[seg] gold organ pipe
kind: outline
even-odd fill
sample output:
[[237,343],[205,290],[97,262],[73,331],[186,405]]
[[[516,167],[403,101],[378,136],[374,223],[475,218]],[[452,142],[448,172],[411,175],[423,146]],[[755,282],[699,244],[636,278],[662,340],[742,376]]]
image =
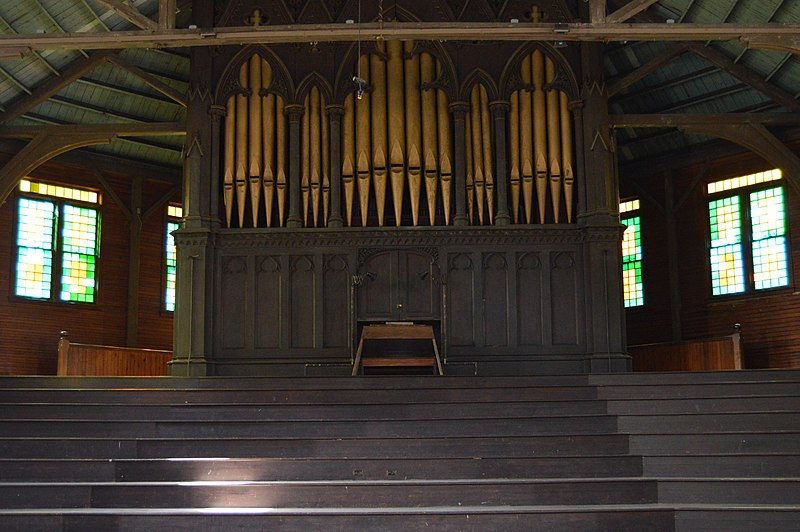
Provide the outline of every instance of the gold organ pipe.
[[[275,95],[269,93],[262,97],[262,116],[263,162],[263,194],[265,206],[267,228],[271,226],[274,200],[275,184],[274,158],[275,152]],[[270,86],[272,81],[272,72],[269,63],[261,58],[261,87],[267,90]]]
[[[422,140],[423,144],[425,185],[430,225],[435,225],[435,216],[437,193],[437,165],[436,161],[437,149],[437,125],[436,102],[436,89],[431,88],[423,91],[421,95],[422,117]],[[423,52],[420,56],[421,83],[431,83],[435,77],[435,65],[434,58],[429,54]]]
[[508,123],[509,121],[509,148],[510,170],[510,186],[513,220],[515,224],[519,222],[520,177],[520,137],[519,124],[520,116],[519,107],[520,91],[515,91],[511,96]]
[[564,186],[564,194],[565,200],[567,221],[571,224],[572,218],[572,208],[574,177],[572,147],[572,125],[567,96],[564,92],[560,92],[560,118],[562,166]]
[[421,107],[420,80],[420,54],[412,54],[414,46],[413,41],[404,41],[405,98],[406,144],[408,155],[408,171],[409,193],[412,212],[412,220],[413,226],[419,226],[419,210],[422,179],[422,163],[421,150],[422,139],[420,105]]
[[445,222],[445,226],[450,224],[452,189],[452,168],[450,154],[451,139],[448,104],[448,100],[446,92],[436,89],[437,113],[437,128],[440,178],[442,199]]
[[255,53],[250,59],[249,72],[249,80],[251,92],[249,99],[249,183],[253,228],[258,226],[258,214],[260,205],[262,181],[262,99],[260,92],[262,85],[262,58]]
[[[371,144],[371,93],[365,92],[360,100],[355,102],[356,112],[355,120],[356,134],[356,155],[359,199],[362,227],[367,225],[369,198],[371,183],[371,168],[370,164]],[[361,56],[360,61],[361,77],[369,84],[370,82],[370,56]]]
[[227,227],[230,227],[234,194],[235,141],[236,107],[236,97],[232,96],[228,98],[226,106],[225,129],[224,162],[223,185],[223,199],[225,207]]
[[278,207],[278,226],[283,226],[285,210],[287,184],[286,175],[286,151],[287,133],[286,124],[285,105],[282,97],[276,96],[275,101],[276,105],[275,109],[276,127],[276,164],[277,172],[276,183]]
[[[533,217],[532,203],[533,193],[533,139],[532,122],[531,93],[520,89],[519,93],[520,155],[521,159],[520,164],[522,172],[522,189],[527,223],[532,223]],[[526,56],[521,65],[522,84],[529,87],[532,82],[531,71],[531,56]]]
[[[327,113],[321,112],[321,127],[322,187],[323,218],[322,225],[327,226],[330,201],[330,190],[331,186],[330,179],[330,133]],[[320,108],[325,110],[326,104],[324,96],[320,95]]]
[[355,163],[354,159],[355,149],[355,113],[354,94],[350,93],[344,100],[344,111],[342,121],[342,183],[344,191],[346,222],[348,227],[352,225],[352,220],[355,180]]
[[373,150],[372,161],[374,176],[374,185],[378,222],[379,227],[384,225],[384,218],[387,182],[387,109],[386,105],[387,101],[386,66],[384,62],[378,54],[370,54],[370,73],[372,81],[373,92],[371,96],[371,117]]
[[472,212],[477,211],[478,222],[483,225],[484,215],[484,210],[483,205],[484,201],[485,183],[483,162],[481,108],[480,93],[481,85],[477,84],[473,86],[470,97],[470,114],[472,146],[472,157],[474,197],[474,208],[469,210]]
[[546,200],[547,178],[547,127],[545,101],[545,95],[543,89],[545,76],[544,57],[541,51],[537,50],[532,53],[532,75],[534,88],[533,97],[534,137],[536,176],[536,186],[539,215],[539,222],[544,223]]
[[483,165],[487,210],[490,224],[493,224],[494,208],[494,181],[492,169],[493,160],[492,159],[490,118],[489,114],[488,97],[485,87],[481,84],[480,89],[480,109],[483,157]]
[[[244,94],[236,94],[236,192],[238,207],[238,211],[239,227],[243,227],[244,214],[247,191],[247,186],[248,170],[247,166],[248,134],[248,97]],[[241,67],[239,73],[239,84],[244,89],[248,88],[248,64],[244,63]]]
[[[559,91],[551,86],[547,94],[547,118],[548,152],[550,183],[550,192],[555,224],[559,222],[561,179],[561,145],[560,124]],[[549,86],[555,81],[555,67],[551,58],[546,59],[546,82]]]
[[467,113],[465,119],[465,151],[466,173],[466,191],[469,222],[473,224],[474,214],[474,171],[472,141],[472,127],[471,123],[472,111],[471,108]]
[[304,100],[304,108],[302,117],[301,150],[301,188],[303,208],[303,213],[304,227],[308,227],[308,218],[310,198],[310,143],[311,139],[310,130],[310,99],[308,93]]
[[310,115],[309,119],[310,125],[310,182],[312,213],[312,218],[313,224],[316,228],[318,225],[321,189],[321,131],[320,94],[316,86],[310,90]]
[[405,116],[406,112],[404,99],[403,42],[396,40],[391,40],[386,43],[388,52],[386,86],[387,90],[388,118],[388,134],[390,158],[390,175],[396,226],[401,224],[403,196],[405,185]]

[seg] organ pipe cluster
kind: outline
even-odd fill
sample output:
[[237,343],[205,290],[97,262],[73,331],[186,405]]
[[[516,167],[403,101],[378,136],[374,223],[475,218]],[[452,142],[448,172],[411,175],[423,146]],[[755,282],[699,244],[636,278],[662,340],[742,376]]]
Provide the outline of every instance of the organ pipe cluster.
[[370,209],[370,198],[374,198],[377,225],[382,226],[386,223],[387,202],[390,193],[395,225],[401,226],[405,193],[409,198],[412,225],[419,226],[422,207],[427,207],[428,223],[434,226],[438,203],[440,197],[445,225],[450,223],[452,188],[452,170],[450,148],[450,123],[447,98],[443,91],[427,86],[437,78],[439,67],[435,58],[427,53],[412,54],[414,42],[388,41],[379,53],[360,57],[359,73],[370,89],[359,98],[352,93],[345,98],[342,139],[342,178],[345,202],[345,219],[348,226],[353,226],[357,195],[361,226],[367,226]]
[[[572,129],[567,94],[549,86],[555,80],[555,68],[553,62],[537,50],[524,59],[521,66],[522,83],[527,87],[513,93],[510,101],[509,129],[510,181],[512,214],[514,223],[545,223],[548,195],[550,199],[554,222],[559,223],[562,204],[561,193],[563,188],[565,213],[568,222],[572,222],[572,213],[574,178],[572,147]],[[533,205],[534,195],[536,200],[536,213]]]

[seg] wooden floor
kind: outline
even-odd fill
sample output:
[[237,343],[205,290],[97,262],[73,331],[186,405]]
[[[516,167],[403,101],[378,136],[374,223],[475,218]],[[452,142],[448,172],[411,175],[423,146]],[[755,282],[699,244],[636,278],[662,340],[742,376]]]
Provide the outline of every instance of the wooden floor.
[[590,531],[800,530],[800,370],[669,374],[586,375],[557,377],[371,377],[303,379],[225,378],[188,379],[0,377],[0,530],[310,530],[547,530]]

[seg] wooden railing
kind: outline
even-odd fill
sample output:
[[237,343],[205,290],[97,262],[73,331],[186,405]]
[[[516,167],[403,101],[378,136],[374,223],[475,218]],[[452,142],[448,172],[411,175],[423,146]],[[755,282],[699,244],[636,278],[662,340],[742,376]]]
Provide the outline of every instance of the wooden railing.
[[58,345],[58,352],[57,375],[72,376],[163,376],[167,375],[167,363],[172,359],[172,352],[164,350],[143,349],[75,343],[70,341],[66,332],[62,330]]
[[690,341],[629,346],[628,351],[632,359],[633,372],[684,371],[701,371],[742,369],[742,357],[740,328],[737,324],[735,333],[729,336]]

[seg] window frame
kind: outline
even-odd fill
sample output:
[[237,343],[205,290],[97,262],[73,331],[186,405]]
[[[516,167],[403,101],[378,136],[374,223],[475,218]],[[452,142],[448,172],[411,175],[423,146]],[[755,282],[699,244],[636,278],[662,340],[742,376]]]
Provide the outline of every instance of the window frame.
[[[780,178],[709,193],[706,188],[705,198],[706,228],[705,254],[707,273],[708,287],[711,299],[716,301],[734,298],[758,297],[769,294],[793,289],[791,236],[787,195],[787,190],[783,177]],[[783,222],[784,230],[782,236],[784,240],[786,263],[786,275],[787,281],[784,285],[761,288],[757,288],[755,278],[752,206],[750,198],[751,194],[780,187],[783,200]],[[743,283],[745,288],[741,291],[715,294],[712,259],[711,255],[712,245],[710,204],[715,201],[721,200],[738,196],[740,224],[740,242],[742,253]],[[729,179],[743,178],[748,176],[737,176]],[[728,179],[721,179],[714,182],[720,182]]]
[[[102,196],[99,190],[83,186],[25,177],[21,181],[92,193],[98,200],[93,202],[22,190],[19,183],[16,188],[11,260],[13,273],[10,277],[10,296],[13,300],[36,303],[77,305],[95,307],[99,304],[100,290],[99,268],[101,253],[102,219]],[[54,205],[56,219],[53,228],[53,244],[51,262],[50,296],[43,298],[18,294],[20,249],[24,247],[19,242],[21,207],[21,199],[48,202]],[[62,299],[64,262],[64,230],[66,217],[64,211],[67,205],[78,208],[95,210],[96,214],[94,265],[95,263],[94,292],[92,301],[79,301]]]

